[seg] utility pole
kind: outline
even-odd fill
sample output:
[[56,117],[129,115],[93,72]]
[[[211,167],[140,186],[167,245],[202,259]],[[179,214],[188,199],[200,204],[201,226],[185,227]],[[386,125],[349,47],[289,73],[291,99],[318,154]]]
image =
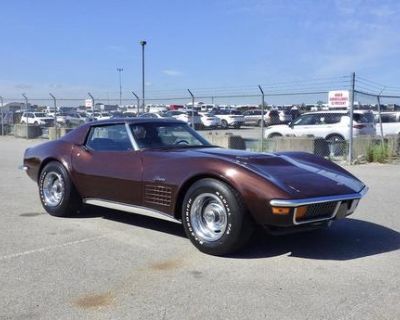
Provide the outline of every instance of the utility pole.
[[260,139],[261,152],[263,152],[264,142],[263,144],[264,138],[264,115],[265,99],[264,92],[261,86],[262,85],[258,85],[258,87],[262,95],[261,115],[261,124],[260,122],[261,128],[261,141]]
[[147,43],[146,41],[142,40],[140,43],[142,47],[142,107],[144,113],[145,111],[145,47]]
[[119,73],[119,99],[120,103],[119,104],[121,108],[122,102],[122,86],[121,73],[123,70],[123,68],[117,68],[117,72]]
[[192,98],[192,118],[191,125],[193,129],[195,129],[194,120],[194,108],[195,98],[193,94],[190,90],[191,89],[187,89]]
[[140,103],[140,99],[138,95],[133,91],[131,91],[133,95],[134,95],[137,100],[137,114],[139,114]]
[[353,148],[353,125],[354,111],[354,107],[355,87],[355,72],[353,72],[352,75],[352,80],[351,95],[350,114],[349,134],[349,147],[348,160],[350,166],[352,164]]
[[88,94],[92,101],[92,117],[94,116],[95,106],[95,100],[93,96],[92,96],[90,92]]

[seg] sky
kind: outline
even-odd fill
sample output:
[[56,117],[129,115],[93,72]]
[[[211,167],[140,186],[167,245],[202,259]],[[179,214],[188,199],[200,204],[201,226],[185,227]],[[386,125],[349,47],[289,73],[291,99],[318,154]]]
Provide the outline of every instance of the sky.
[[21,97],[22,92],[31,97],[48,97],[49,91],[59,97],[86,97],[89,91],[96,95],[117,97],[119,88],[117,67],[123,68],[122,81],[124,96],[132,90],[141,93],[141,49],[139,41],[146,40],[146,96],[169,94],[186,95],[186,88],[203,92],[209,88],[234,87],[244,92],[249,86],[315,79],[330,79],[334,77],[348,76],[353,72],[367,79],[387,85],[395,86],[399,83],[400,33],[400,0],[260,0],[144,1],[58,0],[14,1],[2,1],[0,8],[0,95],[4,97]]

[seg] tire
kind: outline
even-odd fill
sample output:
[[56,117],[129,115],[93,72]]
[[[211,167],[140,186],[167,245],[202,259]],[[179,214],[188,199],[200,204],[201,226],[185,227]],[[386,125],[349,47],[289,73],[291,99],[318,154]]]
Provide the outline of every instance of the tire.
[[282,137],[283,136],[279,133],[273,133],[269,135],[268,138],[269,139],[273,139]]
[[219,256],[230,254],[244,246],[251,236],[253,232],[254,228],[253,222],[244,205],[238,192],[226,184],[215,179],[207,178],[198,181],[190,187],[183,201],[182,214],[182,221],[186,234],[193,244],[196,247],[201,251],[208,254]]
[[340,156],[344,154],[345,150],[345,141],[344,137],[338,134],[332,134],[328,136],[327,136],[325,140],[327,141],[329,147],[330,153],[331,154],[335,156]]
[[21,122],[21,124],[25,124],[26,123],[23,119]]
[[240,129],[241,125],[239,124],[235,124],[234,127],[236,129]]
[[[257,125],[259,127],[261,127],[262,121],[263,120],[258,120]],[[266,123],[264,120],[264,127],[266,127]]]
[[52,216],[63,217],[72,216],[77,214],[82,205],[82,201],[71,180],[67,171],[62,164],[56,161],[54,161],[47,164],[40,173],[39,182],[39,193],[42,204],[45,210]]
[[36,120],[34,123],[34,125],[38,125],[39,124]]
[[221,126],[223,129],[227,129],[229,126],[227,121],[226,120],[222,120],[221,122]]

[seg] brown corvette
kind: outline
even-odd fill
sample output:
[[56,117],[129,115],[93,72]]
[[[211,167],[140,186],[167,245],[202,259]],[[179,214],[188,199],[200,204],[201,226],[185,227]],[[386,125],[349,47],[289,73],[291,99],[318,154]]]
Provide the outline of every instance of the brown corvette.
[[280,233],[312,229],[328,226],[333,221],[347,216],[354,212],[360,199],[367,192],[367,187],[347,171],[331,162],[310,154],[297,152],[269,154],[224,149],[211,145],[183,122],[173,120],[141,118],[102,121],[85,124],[58,140],[45,143],[26,150],[24,157],[24,168],[29,176],[38,183],[41,202],[48,213],[55,216],[71,216],[78,213],[83,203],[135,213],[163,217],[183,224],[186,234],[197,248],[204,252],[215,255],[224,255],[232,252],[244,245],[251,235],[255,224],[262,225],[271,233]]

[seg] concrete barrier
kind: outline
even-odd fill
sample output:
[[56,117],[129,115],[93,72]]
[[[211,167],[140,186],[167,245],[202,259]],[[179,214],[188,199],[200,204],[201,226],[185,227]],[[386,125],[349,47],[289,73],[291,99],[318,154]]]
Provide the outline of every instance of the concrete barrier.
[[233,149],[245,150],[246,148],[245,141],[241,136],[237,136],[230,133],[221,134],[217,132],[211,133],[213,132],[209,132],[205,137],[211,144],[219,146],[224,148]]
[[276,138],[266,139],[264,145],[264,151],[269,152],[295,151],[300,151],[305,152],[314,153],[315,147],[315,138],[305,137],[278,137]]
[[19,137],[31,139],[36,138],[42,135],[42,131],[40,127],[41,126],[35,125],[19,124],[15,124],[14,127],[14,135],[15,137]]
[[50,127],[49,130],[49,140],[55,140],[63,136],[72,130],[74,129],[72,128],[67,128],[61,127],[63,128]]

